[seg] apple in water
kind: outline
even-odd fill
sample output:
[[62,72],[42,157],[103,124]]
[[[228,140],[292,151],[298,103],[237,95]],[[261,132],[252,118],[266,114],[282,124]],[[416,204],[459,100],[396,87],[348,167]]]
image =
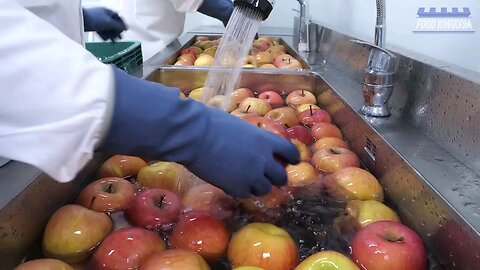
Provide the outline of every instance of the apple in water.
[[125,212],[127,219],[133,224],[145,228],[153,230],[159,229],[163,226],[168,225],[176,221],[182,209],[181,202],[177,195],[165,189],[147,189],[137,194],[132,202]]
[[284,230],[274,225],[266,223],[250,223],[243,227],[237,232],[233,236],[228,248],[228,259],[234,268],[242,266],[254,266],[262,268],[266,270],[291,270],[297,265],[298,259],[298,251],[295,243],[291,236]]
[[99,172],[100,178],[111,177],[119,177],[123,178],[124,177],[131,176],[135,177],[140,170],[142,168],[148,165],[144,160],[138,157],[133,156],[119,155],[114,155],[105,161],[101,166]]
[[282,98],[280,94],[274,91],[266,91],[262,93],[259,96],[260,99],[263,99],[268,101],[272,108],[278,108],[282,106],[283,106],[284,103]]
[[297,266],[294,270],[360,270],[348,257],[340,253],[335,251],[328,250],[326,251],[322,251],[314,254],[308,257]]
[[425,270],[427,267],[427,257],[425,248],[421,239],[413,230],[400,223],[392,221],[378,221],[368,225],[355,234],[351,243],[351,251],[353,260],[361,267],[370,270]]
[[135,187],[132,183],[122,178],[112,177],[108,177],[97,180],[91,183],[84,188],[77,199],[77,203],[89,209],[101,212],[114,212],[126,209],[129,203],[131,202],[135,195]]
[[270,209],[275,209],[279,208],[286,203],[289,199],[288,193],[285,189],[279,188],[273,185],[271,191],[266,195],[261,197],[253,196],[249,198],[245,198],[237,199],[240,201],[241,205],[246,212],[253,213],[264,212]]
[[313,138],[309,130],[303,126],[297,125],[298,126],[294,126],[287,129],[287,135],[289,139],[295,139],[300,141],[306,145],[308,146],[309,145],[313,142]]
[[383,188],[374,176],[367,171],[356,167],[348,167],[339,170],[332,174],[325,177],[325,184],[327,192],[334,197],[347,201],[352,200],[372,200],[383,201]]
[[306,104],[314,104],[316,101],[314,94],[308,91],[304,90],[296,90],[292,92],[286,97],[286,101],[287,105],[291,107],[296,109],[299,105]]
[[280,124],[286,128],[289,128],[295,126],[299,124],[298,118],[296,116],[294,109],[293,109],[289,107],[280,107],[282,108],[277,108],[270,111],[265,115],[265,117],[274,121]]
[[182,168],[179,164],[172,162],[164,162],[160,161],[149,165],[141,169],[137,177],[137,181],[142,187],[149,188],[156,188],[165,189],[170,191],[178,195],[178,196],[182,196],[188,187],[186,185],[182,180]]
[[59,260],[53,259],[35,259],[37,260],[33,260],[25,262],[17,266],[14,270],[75,270],[71,266]]
[[291,139],[291,141],[296,147],[300,154],[300,160],[306,162],[310,162],[311,159],[313,154],[312,155],[312,151],[308,148],[309,147],[302,142],[296,139]]
[[201,88],[197,88],[191,91],[188,95],[188,97],[197,101],[201,101],[202,95],[204,91],[204,87],[199,87]]
[[267,113],[272,109],[268,101],[262,99],[250,97],[248,97],[243,100],[239,105],[239,109],[246,111],[246,110],[249,106],[251,108],[248,110],[252,110],[254,111],[261,116],[263,116]]
[[170,240],[172,247],[190,250],[196,252],[208,261],[219,259],[225,255],[229,243],[230,235],[228,230],[224,223],[208,212],[204,211],[191,211],[182,215],[181,215],[170,236]]
[[270,119],[264,117],[256,116],[249,116],[244,118],[244,120],[251,124],[260,128],[278,135],[284,138],[288,138],[286,130],[283,126]]
[[312,158],[311,162],[314,167],[321,172],[328,173],[332,173],[346,167],[360,167],[360,161],[356,154],[348,149],[335,147],[324,147],[315,152]]
[[252,90],[248,88],[239,88],[234,91],[231,96],[231,103],[235,108],[239,108],[238,107],[243,100],[247,98],[253,98],[254,96],[254,94]]
[[[328,112],[324,110],[320,109],[313,109],[313,106],[311,110],[310,109],[302,111],[298,116],[298,118],[302,124],[311,127],[316,124],[322,122],[327,123],[331,123],[332,119]],[[299,105],[302,106],[304,105]]]
[[257,66],[260,66],[264,64],[271,64],[273,63],[273,59],[270,53],[263,51],[259,52],[254,55],[255,60],[257,64]]
[[343,139],[343,136],[340,130],[334,125],[329,123],[321,122],[313,125],[311,129],[312,136],[317,140],[326,137],[336,137],[342,139]]
[[299,164],[295,165],[287,165],[286,170],[287,171],[288,183],[291,186],[302,186],[314,183],[317,179],[317,175],[314,168],[310,163],[304,162],[300,162]]
[[310,110],[320,109],[321,108],[314,104],[302,104],[298,106],[296,110],[297,115],[301,114],[303,111]]
[[162,238],[155,232],[137,227],[129,227],[125,228],[122,228],[114,232],[107,237],[98,248],[91,260],[92,268],[98,270],[118,270],[139,269],[144,262],[153,255],[163,252],[165,249],[165,244]]
[[75,263],[83,261],[89,258],[93,251],[111,231],[113,226],[112,222],[109,216],[104,213],[93,211],[79,205],[66,205],[55,212],[50,218],[44,232],[42,244],[43,253],[48,257],[61,260],[68,263]]
[[212,214],[217,218],[223,220],[232,216],[235,210],[235,200],[224,192],[224,191],[210,184],[202,184],[193,187],[188,190],[185,194],[182,199],[182,203],[186,212],[194,210],[208,211]]
[[194,65],[197,66],[212,66],[214,62],[214,57],[210,55],[206,54],[202,54],[195,60]]
[[211,270],[207,263],[200,255],[195,252],[189,250],[181,249],[170,249],[158,254],[156,254],[146,260],[144,264],[143,263],[139,270]]
[[322,148],[329,147],[331,148],[334,147],[349,149],[349,147],[347,143],[343,140],[339,138],[335,137],[324,137],[319,139],[312,145],[313,152],[314,151],[315,152]]
[[346,212],[347,216],[346,220],[350,220],[355,228],[359,229],[368,225],[374,222],[385,220],[400,222],[398,215],[390,208],[381,202],[374,200],[368,200],[364,201],[358,200],[349,201],[346,207]]
[[271,64],[264,64],[259,67],[260,68],[268,68],[272,69],[272,68],[276,69],[277,67],[275,65]]

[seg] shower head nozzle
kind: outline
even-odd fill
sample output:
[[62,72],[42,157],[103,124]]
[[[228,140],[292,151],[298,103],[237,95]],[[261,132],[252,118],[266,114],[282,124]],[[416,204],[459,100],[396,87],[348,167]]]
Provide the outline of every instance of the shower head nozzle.
[[235,0],[234,3],[235,6],[241,6],[250,8],[257,11],[261,13],[263,21],[264,20],[266,20],[270,14],[273,9],[273,4],[274,0]]

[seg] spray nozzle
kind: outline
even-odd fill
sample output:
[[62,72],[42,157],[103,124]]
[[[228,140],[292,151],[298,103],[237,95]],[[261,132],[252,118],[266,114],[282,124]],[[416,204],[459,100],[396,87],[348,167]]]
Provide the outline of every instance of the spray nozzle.
[[250,8],[261,13],[263,21],[264,20],[266,20],[270,14],[273,9],[274,0],[235,0],[234,3],[235,6],[241,6]]

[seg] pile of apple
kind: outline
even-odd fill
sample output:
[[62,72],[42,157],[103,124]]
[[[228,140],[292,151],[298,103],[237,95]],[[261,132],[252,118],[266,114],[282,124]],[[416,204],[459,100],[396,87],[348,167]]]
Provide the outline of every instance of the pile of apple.
[[[244,68],[270,68],[293,69],[303,69],[302,63],[286,52],[285,46],[281,45],[276,41],[269,37],[261,37],[255,41],[245,62]],[[195,43],[191,46],[182,50],[174,65],[180,66],[212,66],[214,62],[214,58],[221,39],[210,40],[208,37],[197,37]]]
[[[242,199],[232,198],[219,189],[195,177],[182,166],[173,162],[147,161],[139,157],[114,156],[105,161],[99,171],[99,179],[86,186],[73,204],[62,207],[50,218],[44,232],[42,244],[43,252],[48,259],[32,260],[18,266],[16,270],[43,269],[83,269],[106,270],[138,269],[145,270],[206,270],[219,261],[226,260],[234,270],[311,270],[315,269],[426,270],[426,253],[422,241],[416,233],[401,223],[396,213],[383,203],[383,189],[375,177],[367,171],[360,168],[359,158],[350,150],[339,129],[333,124],[330,114],[316,105],[316,97],[309,91],[297,90],[283,96],[272,91],[257,94],[249,88],[239,88],[229,99],[229,112],[253,125],[292,141],[301,153],[301,163],[287,166],[288,186],[280,188],[274,187],[267,196]],[[343,254],[333,250],[326,250],[313,254],[301,262],[297,244],[287,230],[262,220],[262,215],[286,206],[296,198],[301,190],[314,190],[346,203],[345,214],[335,219],[335,228],[342,233],[353,233],[350,243],[351,254]],[[234,218],[239,212],[251,218],[235,230]],[[189,93],[189,98],[198,98],[202,91],[197,89]]]

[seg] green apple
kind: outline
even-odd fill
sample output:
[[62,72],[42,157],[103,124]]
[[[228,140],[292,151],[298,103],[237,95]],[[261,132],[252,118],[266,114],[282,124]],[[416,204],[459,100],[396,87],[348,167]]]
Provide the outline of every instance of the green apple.
[[335,251],[322,251],[312,255],[308,257],[293,270],[360,270],[349,258],[342,254]]
[[160,161],[142,168],[138,174],[137,178],[137,182],[144,187],[151,188],[156,188],[165,189],[173,192],[179,196],[182,196],[186,190],[186,187],[182,180],[183,172],[181,165],[173,162],[164,162]]

